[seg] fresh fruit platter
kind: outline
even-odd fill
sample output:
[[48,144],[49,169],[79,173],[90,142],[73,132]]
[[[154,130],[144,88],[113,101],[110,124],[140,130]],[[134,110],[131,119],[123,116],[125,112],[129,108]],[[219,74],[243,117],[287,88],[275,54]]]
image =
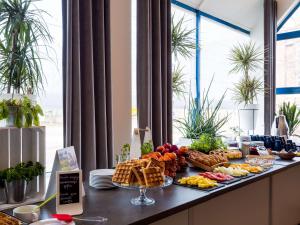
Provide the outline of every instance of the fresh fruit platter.
[[238,150],[231,150],[221,149],[219,150],[214,150],[209,153],[210,154],[219,154],[224,155],[229,159],[241,159],[242,157],[242,152],[241,152]]
[[195,176],[183,177],[178,180],[178,182],[179,184],[184,185],[189,185],[198,187],[203,189],[210,188],[218,186],[218,185],[217,181],[210,179],[200,175],[193,175]]
[[248,171],[240,168],[227,167],[221,166],[222,167],[218,167],[214,169],[214,172],[218,172],[226,174],[232,176],[237,177],[241,177],[246,176],[250,173]]
[[165,166],[164,175],[169,176],[173,178],[176,176],[176,172],[182,171],[184,169],[188,166],[186,160],[188,149],[185,145],[180,147],[167,143],[162,146],[158,146],[155,150],[154,152],[149,153],[142,156],[143,159],[148,159],[152,158],[165,163]]
[[251,173],[259,173],[263,172],[263,168],[259,166],[252,166],[249,164],[243,163],[245,164],[232,164],[228,167],[235,168],[240,168],[245,170]]
[[188,156],[187,161],[189,162],[195,167],[201,168],[207,171],[213,171],[215,167],[216,167],[229,164],[228,163],[228,160],[226,156],[222,154],[214,154],[208,155],[198,151],[194,150],[189,150],[188,152]]

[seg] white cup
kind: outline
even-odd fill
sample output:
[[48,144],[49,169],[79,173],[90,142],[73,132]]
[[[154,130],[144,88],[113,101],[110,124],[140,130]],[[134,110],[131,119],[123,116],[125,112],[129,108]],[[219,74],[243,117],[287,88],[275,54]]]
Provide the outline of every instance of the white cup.
[[26,205],[18,207],[13,210],[13,215],[18,218],[24,221],[25,222],[32,223],[30,222],[35,222],[39,220],[40,210],[41,209],[36,209],[37,206],[35,205]]

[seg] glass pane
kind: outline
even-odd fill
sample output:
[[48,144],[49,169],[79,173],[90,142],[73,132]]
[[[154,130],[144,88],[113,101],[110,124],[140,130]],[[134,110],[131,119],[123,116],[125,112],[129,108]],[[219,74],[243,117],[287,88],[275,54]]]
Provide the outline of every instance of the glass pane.
[[300,29],[300,8],[298,8],[294,13],[287,21],[283,26],[278,33],[282,33],[298,30]]
[[[176,58],[173,54],[172,59],[172,64],[173,69],[178,68],[182,69],[185,93],[183,95],[179,96],[173,93],[173,120],[184,117],[185,110],[188,106],[189,96],[195,97],[196,93],[196,50],[192,48],[190,57],[183,57],[179,55]],[[195,43],[196,39],[196,14],[174,5],[172,5],[172,15],[174,15],[174,21],[176,25],[180,19],[184,18],[182,28],[187,30],[194,30],[189,36]],[[176,123],[173,123],[173,142],[176,143],[182,135],[177,128]]]
[[208,87],[210,82],[214,76],[214,78],[209,95],[210,99],[214,99],[214,102],[218,101],[227,89],[227,93],[221,109],[221,114],[230,114],[230,121],[225,126],[223,130],[225,135],[229,135],[230,131],[230,127],[238,127],[238,119],[237,106],[234,105],[232,98],[232,91],[231,93],[232,84],[237,82],[237,81],[241,76],[241,74],[228,74],[232,67],[228,58],[232,47],[238,43],[246,43],[250,41],[250,37],[247,35],[227,27],[221,24],[201,16],[201,29],[200,38],[201,42],[200,65],[201,70],[200,73],[200,82],[201,96]]
[[291,87],[300,86],[300,63],[299,65],[300,57],[300,38],[296,38],[298,39],[292,39],[280,41],[277,41],[276,66],[276,72],[277,76],[276,81],[276,86],[279,87]]
[[45,77],[44,88],[44,92],[40,93],[39,100],[45,115],[42,120],[41,124],[46,126],[46,171],[51,171],[56,150],[63,147],[63,109],[62,102],[63,100],[62,93],[62,25],[61,0],[45,0],[33,2],[37,7],[46,11],[49,15],[45,14],[44,19],[48,26],[50,33],[53,38],[53,42],[50,47],[49,52],[42,52],[42,55],[49,55],[53,61],[42,61],[43,70]]

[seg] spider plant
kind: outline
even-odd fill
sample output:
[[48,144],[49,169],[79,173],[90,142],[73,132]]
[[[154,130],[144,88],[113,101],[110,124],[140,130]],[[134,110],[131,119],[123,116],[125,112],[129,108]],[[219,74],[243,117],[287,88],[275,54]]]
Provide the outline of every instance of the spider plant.
[[52,38],[49,32],[47,25],[42,16],[46,12],[35,7],[32,0],[2,0],[0,3],[0,80],[2,93],[5,89],[7,93],[21,93],[26,94],[29,92],[36,93],[43,88],[43,74],[41,60],[45,59],[43,58],[40,53],[43,48],[48,52],[48,44],[52,42]]
[[297,107],[295,103],[291,104],[290,102],[284,102],[280,107],[278,111],[284,115],[285,115],[286,119],[289,129],[289,135],[294,135],[297,128],[299,127],[300,123],[300,111]]
[[203,92],[203,98],[201,102],[197,101],[197,100],[190,97],[189,100],[187,115],[185,118],[176,120],[175,121],[179,130],[183,135],[184,137],[192,139],[198,139],[204,133],[213,137],[219,136],[222,132],[222,127],[227,123],[229,119],[229,115],[224,116],[220,116],[219,113],[221,107],[226,94],[226,92],[224,92],[220,99],[215,104],[214,100],[210,100],[208,95],[213,81],[212,79],[208,88],[208,90]]
[[174,94],[178,97],[179,97],[185,94],[186,93],[185,89],[186,87],[184,79],[183,66],[182,68],[179,64],[173,67],[172,78],[172,89]]
[[189,58],[193,55],[192,51],[196,49],[195,39],[191,37],[195,36],[194,35],[195,29],[189,29],[183,25],[186,21],[184,17],[184,16],[180,18],[178,22],[175,21],[175,13],[173,13],[172,16],[171,24],[172,44],[171,50],[173,55],[177,58],[179,55],[185,58]]
[[261,68],[263,61],[263,53],[254,43],[250,42],[248,43],[235,45],[231,50],[229,60],[231,61],[232,67],[230,73],[243,73],[243,77],[234,86],[233,92],[235,93],[234,100],[239,104],[244,103],[245,105],[249,104],[253,104],[259,94],[263,93],[263,82],[258,78],[250,76],[250,72],[256,72],[256,70]]

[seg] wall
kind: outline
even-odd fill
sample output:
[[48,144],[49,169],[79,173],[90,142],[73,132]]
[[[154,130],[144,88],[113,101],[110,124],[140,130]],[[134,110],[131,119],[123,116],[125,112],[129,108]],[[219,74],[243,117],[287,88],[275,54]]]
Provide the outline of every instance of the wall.
[[116,155],[119,152],[122,145],[126,143],[130,143],[131,133],[131,31],[131,0],[111,0],[111,45],[112,89],[112,99],[113,121],[113,148]]

